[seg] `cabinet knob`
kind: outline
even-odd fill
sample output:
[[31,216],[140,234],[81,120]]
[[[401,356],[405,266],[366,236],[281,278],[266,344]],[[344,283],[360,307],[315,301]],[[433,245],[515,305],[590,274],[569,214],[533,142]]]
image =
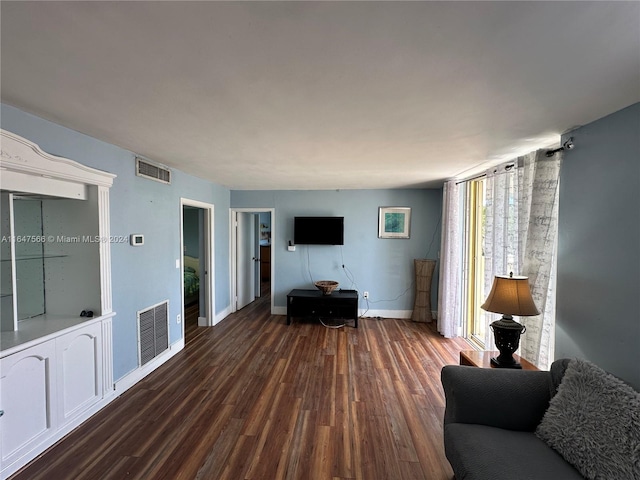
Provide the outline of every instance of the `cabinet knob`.
[[4,414],[4,410],[0,410],[0,416],[1,418]]

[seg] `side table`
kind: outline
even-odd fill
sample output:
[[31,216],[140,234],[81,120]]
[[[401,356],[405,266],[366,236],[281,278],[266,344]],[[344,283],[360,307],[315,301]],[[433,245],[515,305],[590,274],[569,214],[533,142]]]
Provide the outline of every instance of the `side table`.
[[308,316],[315,317],[353,319],[356,329],[358,326],[358,292],[355,290],[337,290],[328,295],[323,295],[321,291],[317,290],[293,289],[287,296],[287,325],[290,325],[292,317],[304,317]]
[[[464,365],[485,368],[497,368],[492,365],[490,361],[491,357],[495,357],[499,355],[499,351],[488,351],[466,350],[464,351],[460,351],[460,365]],[[517,355],[513,354],[514,359],[520,364],[523,370],[539,370],[535,365]]]

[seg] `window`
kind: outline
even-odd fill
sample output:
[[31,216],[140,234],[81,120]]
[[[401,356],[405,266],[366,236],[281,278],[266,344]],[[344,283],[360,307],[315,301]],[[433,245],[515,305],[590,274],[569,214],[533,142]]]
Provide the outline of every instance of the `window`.
[[491,287],[494,275],[507,275],[511,272],[528,277],[534,302],[540,311],[541,315],[519,318],[529,333],[521,339],[521,356],[545,370],[553,357],[553,330],[555,315],[555,258],[557,235],[558,185],[561,156],[547,157],[546,150],[541,149],[494,168],[481,177],[459,182],[452,180],[445,183],[443,190],[443,234],[440,278],[438,331],[446,337],[462,335],[479,348],[486,350],[495,350],[493,336],[488,326],[498,315],[482,311],[480,307]]
[[485,297],[484,279],[485,275],[485,259],[483,247],[485,228],[485,179],[470,181],[467,187],[466,198],[467,211],[466,220],[467,225],[466,231],[464,260],[466,274],[464,280],[464,286],[466,303],[465,316],[465,329],[464,336],[470,341],[481,348],[485,348],[485,326],[484,313],[480,307]]

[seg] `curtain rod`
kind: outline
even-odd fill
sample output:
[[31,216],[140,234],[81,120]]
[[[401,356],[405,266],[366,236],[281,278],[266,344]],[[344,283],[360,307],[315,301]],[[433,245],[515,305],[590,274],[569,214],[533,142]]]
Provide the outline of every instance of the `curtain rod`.
[[573,137],[570,137],[569,139],[564,142],[562,146],[556,149],[546,151],[546,155],[547,157],[551,157],[556,153],[560,151],[569,150],[573,149],[575,146],[573,142]]
[[[456,182],[456,185],[467,182],[482,178],[487,176],[487,173],[484,173],[468,178]],[[509,164],[504,166],[505,171],[508,171],[516,165],[512,163]],[[497,167],[494,171],[494,173],[497,172]]]
[[[564,142],[562,146],[556,149],[548,150],[546,153],[546,157],[552,157],[556,153],[560,151],[568,150],[572,150],[576,146],[573,142],[573,137],[571,137]],[[469,178],[458,181],[456,185],[488,176],[484,173]],[[510,164],[505,166],[505,171],[511,169],[515,164]]]
[[485,177],[488,175],[485,173],[477,175],[473,177],[472,177],[456,182],[456,185],[460,185],[459,184],[471,181],[481,178]]

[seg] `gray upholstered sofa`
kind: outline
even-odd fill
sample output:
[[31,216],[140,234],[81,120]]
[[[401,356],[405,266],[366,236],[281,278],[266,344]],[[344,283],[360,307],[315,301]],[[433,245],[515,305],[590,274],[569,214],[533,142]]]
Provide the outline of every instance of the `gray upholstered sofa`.
[[[623,460],[616,459],[612,471],[603,472],[599,465],[589,465],[594,455],[581,447],[591,442],[580,436],[575,444],[557,445],[547,438],[543,442],[540,428],[541,420],[560,421],[554,427],[558,433],[568,430],[562,409],[568,404],[558,402],[561,396],[574,395],[569,389],[562,395],[556,394],[564,376],[573,379],[574,364],[564,358],[553,363],[550,371],[534,371],[480,368],[463,366],[446,366],[442,369],[441,378],[446,398],[446,408],[444,420],[444,441],[446,455],[458,480],[565,480],[586,478],[581,474],[588,470],[588,478],[614,478],[618,480],[639,478],[640,461],[637,457],[640,450],[637,410],[639,395],[626,385],[620,387],[624,392],[619,409],[629,416],[623,420],[631,426],[620,425],[614,434],[614,448],[619,449],[618,442],[626,442],[624,447],[631,453],[621,452]],[[601,395],[608,406],[611,402],[608,393],[624,383],[614,378],[612,386],[596,387],[594,395]],[[578,398],[569,410],[582,410],[582,405],[592,401]],[[608,429],[608,425],[597,424],[588,436],[601,436],[592,432]],[[586,465],[571,455],[588,456]],[[553,397],[555,412],[546,415]],[[603,451],[605,463],[610,460],[610,452]],[[603,382],[589,379],[592,385],[599,385]],[[624,473],[615,472],[621,462]],[[571,459],[575,467],[564,458]],[[624,439],[619,438],[621,429]],[[601,416],[596,414],[595,422]]]

